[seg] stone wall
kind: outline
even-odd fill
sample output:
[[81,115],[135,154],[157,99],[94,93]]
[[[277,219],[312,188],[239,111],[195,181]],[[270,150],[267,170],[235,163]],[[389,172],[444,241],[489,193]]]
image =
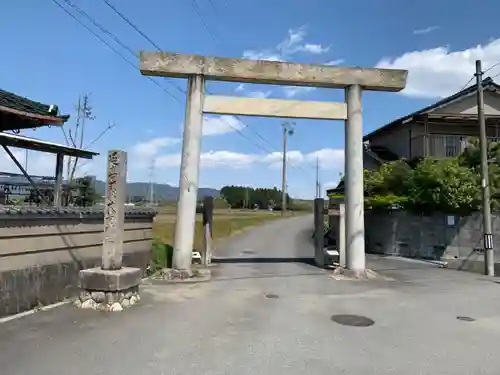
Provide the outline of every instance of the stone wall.
[[[484,272],[482,230],[482,216],[478,213],[467,217],[463,217],[438,214],[428,216],[418,215],[403,211],[393,210],[375,210],[365,212],[366,250],[372,253],[448,261],[448,267],[482,273]],[[495,250],[495,258],[498,262],[500,257],[499,245],[500,241],[500,219],[499,215],[493,215],[493,231]],[[496,263],[495,268],[495,274],[500,275],[500,263]]]
[[[12,314],[28,310],[37,306],[50,304],[78,294],[78,274],[81,269],[96,267],[101,265],[101,247],[103,239],[103,225],[104,215],[102,209],[90,210],[73,209],[65,210],[26,210],[0,209],[0,316]],[[144,271],[150,262],[152,239],[152,228],[155,212],[150,210],[129,209],[125,215],[124,251],[123,260],[125,266],[139,267]]]

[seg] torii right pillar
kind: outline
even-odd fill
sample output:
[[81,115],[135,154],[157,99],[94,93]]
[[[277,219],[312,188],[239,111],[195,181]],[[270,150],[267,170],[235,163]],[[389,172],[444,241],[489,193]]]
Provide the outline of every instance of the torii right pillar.
[[364,188],[363,147],[362,107],[361,96],[362,89],[360,85],[350,85],[345,88],[345,99],[347,107],[347,119],[345,125],[345,227],[346,268],[354,273],[364,273],[365,269],[365,244],[364,221]]

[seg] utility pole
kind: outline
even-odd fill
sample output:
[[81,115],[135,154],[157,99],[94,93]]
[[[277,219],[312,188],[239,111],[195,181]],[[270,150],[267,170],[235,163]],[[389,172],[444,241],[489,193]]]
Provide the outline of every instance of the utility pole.
[[[68,146],[76,148],[77,147],[72,131],[73,130],[77,132],[80,126],[80,122],[82,110],[81,101],[81,96],[78,97],[78,102],[76,108],[77,113],[75,129],[71,129],[70,127],[69,132]],[[71,173],[72,169],[72,157],[68,157],[67,160],[67,166],[66,170],[67,176],[67,182],[71,184],[72,177]]]
[[476,71],[477,97],[478,119],[480,131],[480,143],[481,165],[481,181],[482,199],[483,221],[483,227],[484,235],[483,239],[484,251],[485,275],[490,276],[494,276],[493,241],[490,201],[489,179],[487,150],[488,150],[486,126],[484,111],[484,102],[482,80],[483,73],[482,71],[481,60],[476,60]]
[[245,189],[245,193],[244,208],[247,209],[249,208],[249,189],[247,186]]
[[320,198],[321,193],[320,190],[319,172],[319,157],[317,157],[316,164],[316,198]]
[[[85,132],[85,126],[87,120],[94,120],[93,112],[90,104],[89,95],[85,94],[83,97],[79,97],[77,107],[77,117],[75,126],[73,129],[69,129],[69,136],[70,146],[82,149],[84,144]],[[73,181],[79,159],[78,157],[73,158],[68,158],[67,164],[68,182],[69,184]]]
[[282,171],[282,200],[281,215],[283,216],[287,209],[287,203],[286,199],[287,195],[286,190],[287,185],[286,184],[286,172],[287,156],[286,158],[287,152],[287,135],[293,135],[293,130],[292,126],[295,123],[283,122],[283,148]]
[[155,160],[154,157],[151,161],[150,170],[150,177],[149,198],[149,202],[151,206],[154,206],[155,202],[154,195],[155,194],[154,189],[154,182],[155,164]]

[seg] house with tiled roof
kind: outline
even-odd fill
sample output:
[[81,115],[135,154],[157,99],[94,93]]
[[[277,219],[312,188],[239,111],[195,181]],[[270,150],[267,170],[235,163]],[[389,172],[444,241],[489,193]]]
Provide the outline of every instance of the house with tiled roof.
[[69,119],[69,115],[63,115],[59,114],[59,109],[57,105],[51,105],[45,104],[19,96],[13,93],[0,89],[0,131],[14,131],[29,128],[34,128],[51,125],[63,125]]
[[[438,159],[457,156],[463,151],[471,139],[479,137],[479,130],[476,99],[477,87],[473,85],[446,98],[393,121],[364,136],[365,158],[364,156],[365,169],[372,169],[377,166],[373,161],[378,160],[379,164],[388,161],[400,159],[412,160],[429,157]],[[491,142],[500,140],[500,85],[496,84],[491,78],[485,78],[482,83],[484,94],[484,110],[486,121],[487,138]],[[336,188],[327,191],[328,195],[343,193],[344,185],[340,183]]]
[[[473,85],[433,104],[391,122],[364,136],[364,140],[368,147],[383,147],[389,150],[400,158],[405,158],[409,160],[425,157],[442,158],[457,156],[463,151],[471,137],[479,137],[479,128],[477,114],[476,96],[477,92],[476,86]],[[487,136],[490,141],[500,140],[500,85],[496,84],[491,78],[486,78],[482,83],[484,94],[484,111],[486,119]]]
[[[0,145],[20,170],[18,174],[0,170],[0,186],[1,190],[0,199],[0,205],[9,203],[8,197],[14,187],[23,190],[34,189],[38,196],[42,196],[41,190],[54,190],[53,204],[59,208],[61,201],[63,182],[62,178],[64,161],[64,157],[74,157],[86,159],[91,159],[98,154],[87,150],[83,150],[65,145],[61,145],[19,135],[21,129],[32,129],[47,126],[63,126],[70,117],[67,115],[60,115],[58,105],[44,104],[15,94],[4,90],[0,89]],[[10,150],[10,147],[56,154],[56,164],[54,168],[54,177],[30,177],[25,169]]]

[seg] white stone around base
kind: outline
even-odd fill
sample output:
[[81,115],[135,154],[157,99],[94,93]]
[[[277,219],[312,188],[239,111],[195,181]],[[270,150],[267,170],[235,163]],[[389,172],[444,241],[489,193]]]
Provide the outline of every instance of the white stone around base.
[[83,309],[90,309],[110,312],[121,311],[132,306],[140,301],[139,288],[140,287],[136,286],[126,290],[109,292],[83,290],[80,294],[79,298],[74,302],[76,306]]

